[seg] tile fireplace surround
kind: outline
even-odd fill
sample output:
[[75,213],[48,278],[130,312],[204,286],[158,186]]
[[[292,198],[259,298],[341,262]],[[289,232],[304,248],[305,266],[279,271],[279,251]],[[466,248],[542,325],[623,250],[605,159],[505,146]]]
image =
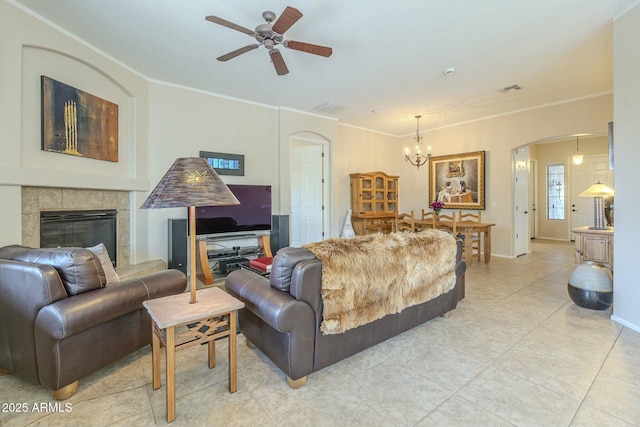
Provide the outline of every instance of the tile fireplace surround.
[[30,187],[22,186],[22,244],[31,247],[40,247],[40,212],[47,210],[78,210],[117,209],[117,257],[116,262],[119,268],[130,265],[130,191],[74,189],[66,188],[38,187]]

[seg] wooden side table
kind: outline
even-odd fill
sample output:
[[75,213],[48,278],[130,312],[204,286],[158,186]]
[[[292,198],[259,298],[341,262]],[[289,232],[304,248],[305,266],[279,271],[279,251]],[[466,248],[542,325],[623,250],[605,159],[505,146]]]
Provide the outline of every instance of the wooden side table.
[[[166,355],[166,392],[167,422],[173,422],[176,416],[175,405],[175,351],[180,348],[186,348],[194,345],[208,343],[208,368],[215,368],[215,339],[229,336],[229,392],[233,393],[237,390],[236,365],[236,328],[237,310],[244,307],[244,303],[240,301],[216,287],[197,291],[197,303],[190,304],[190,294],[185,293],[144,301],[143,304],[149,313],[152,320],[152,355],[153,389],[157,390],[161,387],[160,366],[160,342],[164,343]],[[176,334],[176,328],[186,326],[186,331]]]

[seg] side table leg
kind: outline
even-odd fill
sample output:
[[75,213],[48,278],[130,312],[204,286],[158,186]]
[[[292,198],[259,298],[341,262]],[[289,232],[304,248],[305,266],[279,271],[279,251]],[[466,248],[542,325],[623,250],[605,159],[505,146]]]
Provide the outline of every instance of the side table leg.
[[211,339],[208,343],[208,367],[211,369],[215,368],[216,364],[216,357],[215,352],[216,354],[215,347],[215,340]]
[[153,386],[153,390],[158,390],[161,386],[160,361],[160,340],[157,334],[156,330],[156,326],[154,321],[152,321],[152,366]]
[[175,420],[176,416],[175,403],[175,334],[174,336],[175,331],[173,326],[166,328],[166,378],[167,384],[166,395],[167,417],[167,422],[171,422]]
[[237,389],[237,380],[236,345],[237,338],[236,327],[236,322],[237,312],[238,311],[234,310],[229,313],[230,330],[229,341],[229,393],[235,393]]

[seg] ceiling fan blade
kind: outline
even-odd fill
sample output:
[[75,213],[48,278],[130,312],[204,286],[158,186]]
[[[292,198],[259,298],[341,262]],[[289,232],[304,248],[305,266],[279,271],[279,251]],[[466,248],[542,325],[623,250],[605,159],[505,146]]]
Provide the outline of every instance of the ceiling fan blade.
[[280,52],[276,49],[269,50],[271,60],[278,75],[286,75],[289,71]]
[[289,6],[288,5],[275,22],[272,27],[272,31],[273,31],[279,34],[283,34],[300,19],[303,15],[299,10]]
[[252,36],[256,36],[258,34],[254,31],[223,19],[216,16],[206,16],[205,18],[206,20],[226,27],[235,30]]
[[332,55],[332,48],[303,42],[287,40],[283,42],[284,46],[290,49],[301,51],[321,56],[328,57]]
[[224,62],[234,58],[240,55],[255,49],[261,45],[259,44],[251,44],[228,53],[217,58],[218,61],[220,61]]

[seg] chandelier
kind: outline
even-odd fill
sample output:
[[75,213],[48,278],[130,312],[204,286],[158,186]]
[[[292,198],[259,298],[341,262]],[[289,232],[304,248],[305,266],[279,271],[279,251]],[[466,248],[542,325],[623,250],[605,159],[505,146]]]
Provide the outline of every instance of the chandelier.
[[415,153],[411,155],[408,147],[405,147],[404,155],[406,161],[415,166],[419,169],[423,165],[431,158],[431,146],[427,146],[427,154],[425,155],[422,154],[422,143],[424,138],[420,136],[419,129],[419,120],[421,117],[421,115],[416,115],[417,124],[416,135],[413,139],[415,143]]

